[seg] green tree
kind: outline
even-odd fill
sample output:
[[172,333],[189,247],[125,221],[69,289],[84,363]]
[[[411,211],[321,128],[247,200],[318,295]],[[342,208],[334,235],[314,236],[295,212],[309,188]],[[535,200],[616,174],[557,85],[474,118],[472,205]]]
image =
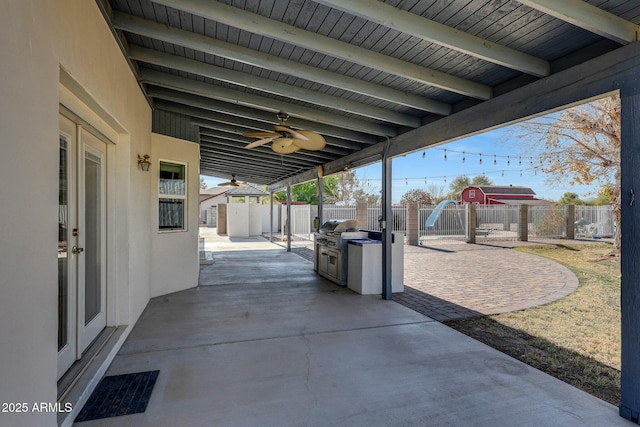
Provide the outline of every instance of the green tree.
[[[292,186],[291,191],[291,197],[292,201],[303,202],[314,205],[318,203],[317,180],[313,180]],[[324,203],[333,203],[336,199],[338,184],[338,176],[334,175],[331,175],[323,178],[323,197]],[[274,194],[274,200],[282,201],[286,201],[286,190],[282,190]]]
[[541,170],[547,174],[549,183],[554,184],[567,182],[571,185],[577,184],[588,185],[599,183],[608,193],[607,197],[611,200],[615,229],[613,251],[620,252],[620,148],[621,142],[620,119],[621,109],[619,96],[617,95],[565,110],[559,114],[554,114],[520,124],[517,129],[517,134],[525,143],[527,152],[538,152]]
[[415,203],[421,205],[429,205],[433,204],[433,200],[431,195],[427,191],[420,189],[413,189],[406,192],[402,197],[399,203],[402,205],[407,205],[411,203]]
[[565,192],[558,202],[558,204],[563,205],[583,205],[586,203],[585,202],[581,200],[578,194],[573,192]]
[[449,192],[446,197],[451,200],[460,200],[463,189],[471,185],[477,185],[475,186],[486,185],[493,185],[493,183],[487,176],[481,175],[476,176],[472,179],[465,175],[462,175],[455,178],[451,183],[449,187]]

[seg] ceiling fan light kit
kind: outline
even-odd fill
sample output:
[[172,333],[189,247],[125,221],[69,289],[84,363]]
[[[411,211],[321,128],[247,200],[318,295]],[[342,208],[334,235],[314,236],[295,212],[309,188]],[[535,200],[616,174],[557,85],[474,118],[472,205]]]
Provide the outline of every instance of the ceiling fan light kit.
[[246,145],[245,148],[250,149],[272,142],[271,149],[278,154],[289,154],[297,151],[301,149],[312,151],[322,150],[326,145],[325,139],[318,133],[308,130],[295,130],[285,124],[288,117],[287,113],[280,111],[276,114],[280,122],[278,125],[274,125],[275,132],[252,132],[244,133],[243,136],[247,137],[258,138],[259,139]]
[[239,183],[236,181],[235,174],[232,174],[232,179],[229,181],[218,184],[218,186],[223,186],[242,187],[247,187],[247,185],[242,183]]

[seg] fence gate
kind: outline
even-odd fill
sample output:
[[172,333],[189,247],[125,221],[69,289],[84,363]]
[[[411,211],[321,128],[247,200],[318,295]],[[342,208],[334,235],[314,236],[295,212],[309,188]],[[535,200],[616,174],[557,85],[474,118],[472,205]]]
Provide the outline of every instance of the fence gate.
[[[466,211],[465,206],[450,204],[445,206],[442,210],[437,211],[435,205],[419,205],[419,245],[427,245],[431,242],[444,241],[466,241]],[[427,220],[431,216],[433,225],[427,226]]]

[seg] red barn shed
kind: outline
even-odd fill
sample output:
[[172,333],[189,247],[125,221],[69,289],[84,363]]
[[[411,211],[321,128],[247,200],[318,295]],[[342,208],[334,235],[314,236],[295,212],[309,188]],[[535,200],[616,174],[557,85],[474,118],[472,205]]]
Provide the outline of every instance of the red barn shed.
[[535,198],[535,193],[530,187],[516,186],[504,186],[480,185],[478,186],[469,186],[464,189],[461,194],[461,203],[472,203],[493,205],[494,204],[511,204],[546,205],[551,202]]

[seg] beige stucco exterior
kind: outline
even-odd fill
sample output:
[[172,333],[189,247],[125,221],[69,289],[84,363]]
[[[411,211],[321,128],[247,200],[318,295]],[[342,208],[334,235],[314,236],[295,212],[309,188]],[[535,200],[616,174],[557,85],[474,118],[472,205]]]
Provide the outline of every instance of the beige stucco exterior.
[[[0,63],[0,179],[1,185],[0,228],[0,402],[56,402],[57,316],[57,262],[56,258],[58,193],[58,116],[60,103],[94,126],[108,138],[107,219],[108,292],[107,325],[127,326],[126,335],[152,296],[197,285],[197,216],[198,152],[194,144],[151,135],[151,110],[113,36],[94,1],[9,0],[3,3],[3,12],[0,16],[0,49],[3,59]],[[157,223],[157,175],[137,169],[136,155],[150,153],[157,169],[157,155],[175,157],[190,164],[189,177],[188,232],[160,236],[152,225]],[[56,413],[4,414],[0,415],[0,425],[23,426],[56,426]],[[176,285],[175,276],[182,278]]]

